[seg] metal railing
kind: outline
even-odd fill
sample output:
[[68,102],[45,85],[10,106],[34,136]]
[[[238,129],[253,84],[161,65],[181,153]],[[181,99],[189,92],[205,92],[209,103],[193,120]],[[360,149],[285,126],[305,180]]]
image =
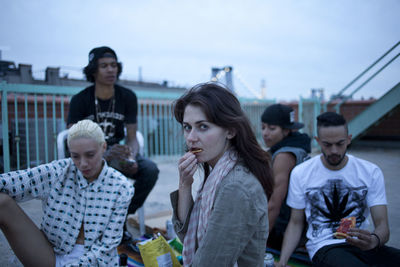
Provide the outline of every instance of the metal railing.
[[[298,121],[304,123],[305,126],[300,131],[308,134],[310,137],[317,136],[317,123],[316,118],[321,112],[321,103],[320,99],[315,97],[313,98],[306,98],[300,97],[299,103],[298,106]],[[313,137],[312,139],[312,146],[316,147],[317,143],[315,139]]]
[[[0,156],[0,172],[4,172],[31,167],[57,159],[57,134],[66,128],[66,121],[70,98],[84,88],[78,87],[56,86],[24,84],[8,84],[4,82],[0,84],[1,102],[1,117]],[[142,132],[145,140],[144,154],[148,157],[167,156],[174,156],[182,154],[184,150],[184,141],[180,126],[173,117],[172,110],[173,101],[179,97],[180,93],[169,92],[168,93],[140,90],[134,90],[138,98],[138,130]],[[260,117],[266,107],[275,101],[261,100],[240,99],[242,106],[249,118],[258,139],[262,144]]]
[[[350,94],[344,96],[344,92],[348,89],[357,81],[361,78],[370,70],[376,65],[380,62],[388,55],[398,46],[400,45],[400,41],[399,41],[369,66],[350,82],[336,94],[336,98],[337,98],[341,99],[334,107],[337,113],[340,113],[340,107],[343,103],[349,99],[351,99],[355,93],[356,93],[366,85],[382,71],[400,56],[400,52],[398,53],[394,56],[385,64],[375,72],[369,77],[360,85],[353,90]],[[334,101],[332,100],[326,102],[323,106],[323,110],[327,112],[328,105],[332,103]]]

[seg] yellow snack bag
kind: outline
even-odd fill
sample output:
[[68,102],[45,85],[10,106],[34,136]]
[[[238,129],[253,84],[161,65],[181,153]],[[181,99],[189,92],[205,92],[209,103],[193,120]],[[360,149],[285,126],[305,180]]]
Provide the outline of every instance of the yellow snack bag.
[[173,250],[161,234],[160,236],[153,240],[145,241],[138,244],[138,248],[139,248],[142,259],[146,267],[181,267],[181,265],[177,259]]

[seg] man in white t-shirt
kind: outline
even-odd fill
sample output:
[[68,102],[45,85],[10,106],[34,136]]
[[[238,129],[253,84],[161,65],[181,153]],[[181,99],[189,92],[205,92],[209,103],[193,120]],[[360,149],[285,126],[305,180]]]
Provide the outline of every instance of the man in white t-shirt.
[[[287,203],[291,208],[291,217],[285,233],[280,260],[277,266],[285,266],[288,260],[300,238],[304,224],[304,215],[307,221],[307,249],[314,266],[390,266],[400,266],[400,250],[383,245],[389,240],[389,230],[387,212],[387,205],[383,175],[381,170],[374,164],[346,154],[347,148],[351,141],[346,122],[343,116],[332,112],[325,112],[317,117],[318,135],[316,139],[323,153],[295,167],[291,174]],[[347,238],[343,239],[336,239],[334,235],[340,224],[340,219],[355,216],[357,225],[349,230]],[[370,213],[375,227],[372,232],[368,230],[368,217]]]

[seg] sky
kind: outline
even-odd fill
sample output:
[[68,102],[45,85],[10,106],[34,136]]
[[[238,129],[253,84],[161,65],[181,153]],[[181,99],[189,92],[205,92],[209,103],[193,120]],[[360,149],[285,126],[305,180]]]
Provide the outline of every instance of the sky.
[[[99,0],[30,0],[0,0],[0,48],[3,60],[10,60],[16,63],[32,64],[34,77],[43,79],[46,67],[61,67],[61,73],[73,78],[83,78],[81,70],[87,63],[89,51],[94,47],[106,45],[114,49],[123,65],[122,79],[139,80],[139,68],[144,81],[157,82],[168,81],[170,85],[188,87],[211,80],[211,67],[233,66],[234,87],[240,96],[256,97],[261,95],[261,85],[264,80],[266,98],[281,101],[290,101],[308,97],[312,88],[322,88],[326,98],[336,93],[400,40],[400,0],[338,0],[334,1],[316,0],[201,0],[150,0],[146,1],[124,0],[103,1]],[[393,62],[364,88],[355,94],[354,98],[379,97],[400,81],[400,57]],[[386,62],[400,52],[400,45],[378,66],[345,93],[352,91]]]

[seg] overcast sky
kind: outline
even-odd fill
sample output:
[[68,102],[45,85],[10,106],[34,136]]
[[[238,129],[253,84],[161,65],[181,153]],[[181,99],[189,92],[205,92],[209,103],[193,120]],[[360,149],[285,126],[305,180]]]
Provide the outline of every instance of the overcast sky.
[[[68,72],[70,77],[84,77],[79,70],[87,64],[87,56],[90,49],[97,46],[107,45],[115,50],[124,68],[121,78],[136,80],[141,66],[143,80],[160,82],[167,79],[173,85],[189,86],[210,80],[211,67],[233,66],[235,75],[234,84],[240,95],[255,96],[250,92],[245,92],[245,85],[260,94],[261,80],[265,80],[267,98],[281,100],[298,100],[300,96],[309,97],[311,88],[324,88],[326,96],[336,93],[390,48],[400,40],[400,0],[337,0],[333,1],[317,0],[233,0],[229,1],[211,0],[192,1],[174,0],[125,1],[75,0],[62,1],[46,0],[0,0],[0,48],[3,60],[32,64],[35,77],[44,77],[44,70],[47,66],[60,67],[63,73]],[[399,58],[355,97],[366,97],[378,97],[400,81],[400,58]],[[391,55],[391,57],[400,52],[400,46]]]

